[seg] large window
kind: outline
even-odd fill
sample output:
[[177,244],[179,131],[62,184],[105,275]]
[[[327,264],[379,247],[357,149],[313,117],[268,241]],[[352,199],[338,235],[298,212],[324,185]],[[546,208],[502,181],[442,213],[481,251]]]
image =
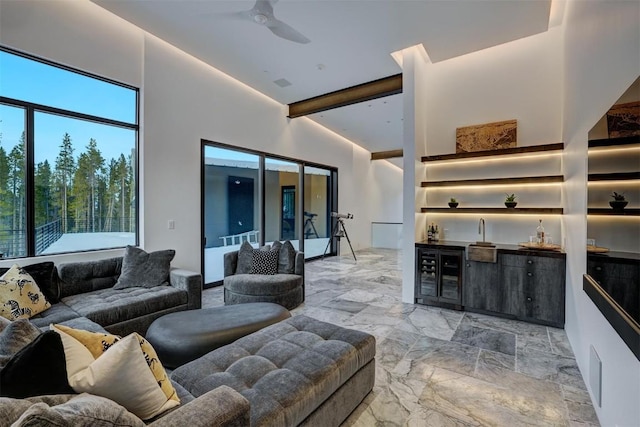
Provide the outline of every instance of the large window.
[[137,174],[138,92],[135,88],[65,68],[0,48],[0,257],[9,258],[120,247],[138,244]]

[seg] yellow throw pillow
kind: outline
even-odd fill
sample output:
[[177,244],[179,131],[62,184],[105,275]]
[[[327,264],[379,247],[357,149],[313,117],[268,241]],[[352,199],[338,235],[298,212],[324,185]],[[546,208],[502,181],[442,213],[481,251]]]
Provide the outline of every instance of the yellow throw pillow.
[[[91,354],[93,359],[99,358],[100,356],[121,339],[115,335],[93,332],[71,328],[63,325],[50,325],[50,329],[56,331],[61,335],[65,351],[67,362],[67,371],[70,379],[76,373],[88,367],[87,358],[83,349],[77,348],[77,343],[85,347]],[[168,377],[154,349],[150,343],[137,333],[133,333],[136,337],[140,346],[146,362],[148,366],[167,399],[172,400],[178,403],[180,402],[176,391]]]
[[28,319],[35,315],[45,311],[51,306],[32,277],[15,263],[5,274],[0,277],[0,316],[10,320],[23,319]]
[[76,329],[58,324],[54,327],[67,334],[81,343],[90,351],[94,359],[98,358],[103,353],[120,339],[118,336],[104,333],[93,332],[84,330]]

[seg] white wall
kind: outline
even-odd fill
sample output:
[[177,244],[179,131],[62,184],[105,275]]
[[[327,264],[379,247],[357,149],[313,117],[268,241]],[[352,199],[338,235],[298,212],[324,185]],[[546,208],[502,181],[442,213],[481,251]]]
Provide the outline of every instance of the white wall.
[[[141,122],[140,157],[141,246],[150,251],[170,247],[176,249],[175,265],[200,271],[200,140],[205,139],[334,166],[339,169],[339,206],[341,211],[353,213],[357,219],[348,230],[354,249],[369,247],[371,214],[366,191],[376,173],[372,168],[368,152],[306,118],[286,119],[286,107],[265,96],[91,3],[66,0],[47,2],[25,0],[0,3],[0,44],[141,87]],[[167,230],[168,219],[175,219],[175,230]],[[58,260],[75,259],[76,255],[57,257]],[[105,255],[93,252],[95,258]],[[393,194],[402,186],[398,183]]]
[[[429,100],[426,114],[427,128],[427,155],[456,153],[456,128],[471,125],[517,119],[517,146],[528,146],[561,142],[562,92],[561,77],[562,49],[560,28],[552,28],[547,32],[430,65],[427,77],[426,95]],[[444,239],[471,242],[482,239],[478,234],[479,217],[486,219],[486,240],[497,243],[514,244],[528,241],[528,236],[533,234],[541,218],[547,234],[557,243],[561,243],[561,218],[557,215],[457,215],[427,213],[423,215],[427,224],[435,223],[444,231]],[[540,186],[522,185],[444,188],[424,189],[420,206],[435,207],[446,207],[450,198],[455,197],[462,207],[489,207],[504,208],[505,193],[516,193],[519,207],[562,207],[561,184]],[[544,158],[510,159],[483,159],[475,162],[453,163],[428,163],[422,180],[437,181],[547,175],[558,175],[562,173],[561,156],[557,155]]]
[[567,211],[563,218],[567,243],[567,313],[566,330],[583,376],[589,372],[589,346],[593,346],[602,360],[602,407],[595,407],[601,424],[607,426],[640,426],[640,363],[582,290],[582,276],[586,271],[586,257],[583,246],[586,238],[587,174],[587,144],[588,132],[640,74],[640,4],[636,1],[574,1],[567,3],[565,22],[564,56],[564,80],[563,137],[566,145],[565,160],[565,207]]

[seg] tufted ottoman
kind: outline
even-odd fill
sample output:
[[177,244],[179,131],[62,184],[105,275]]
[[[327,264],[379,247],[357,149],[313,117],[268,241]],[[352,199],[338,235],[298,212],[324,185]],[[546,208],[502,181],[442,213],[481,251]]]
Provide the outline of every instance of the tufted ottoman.
[[170,368],[174,368],[196,359],[212,350],[223,346],[260,329],[290,317],[290,312],[278,304],[268,303],[250,303],[231,306],[226,306],[184,311],[168,314],[157,319],[152,323],[147,331],[145,338],[152,344],[164,366]]
[[196,397],[223,385],[233,388],[251,403],[251,426],[291,426],[300,425],[339,426],[373,388],[375,377],[375,338],[370,334],[319,321],[303,315],[298,315],[265,328],[209,353],[172,371],[171,378]]

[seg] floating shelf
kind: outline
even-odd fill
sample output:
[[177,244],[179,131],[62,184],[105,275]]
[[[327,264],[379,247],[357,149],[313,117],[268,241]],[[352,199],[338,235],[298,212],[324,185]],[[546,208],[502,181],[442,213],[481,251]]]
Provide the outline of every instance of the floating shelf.
[[605,139],[589,140],[588,145],[589,148],[604,147],[609,147],[629,145],[640,144],[640,136],[632,136],[630,137],[626,137]]
[[423,188],[446,187],[465,185],[471,186],[486,185],[502,185],[521,184],[544,183],[559,183],[564,182],[564,176],[560,175],[554,175],[550,176],[525,177],[509,178],[501,178],[479,179],[439,181],[422,182],[421,185]]
[[563,208],[483,208],[479,207],[475,208],[451,208],[423,207],[420,212],[427,213],[439,213],[460,214],[475,213],[498,214],[556,214],[560,215],[563,214]]
[[588,177],[588,181],[592,182],[595,181],[600,181],[623,180],[636,180],[640,179],[640,172],[621,172],[617,173],[611,173],[589,174]]
[[610,208],[588,208],[587,212],[589,216],[590,215],[613,216],[640,216],[640,209],[632,208],[626,208],[622,210],[614,210]]
[[552,144],[548,144],[531,146],[517,147],[504,149],[473,152],[470,152],[442,155],[424,156],[421,158],[422,162],[429,162],[466,159],[475,158],[501,156],[505,156],[518,154],[542,152],[556,151],[560,151],[564,149],[564,143],[556,143]]

